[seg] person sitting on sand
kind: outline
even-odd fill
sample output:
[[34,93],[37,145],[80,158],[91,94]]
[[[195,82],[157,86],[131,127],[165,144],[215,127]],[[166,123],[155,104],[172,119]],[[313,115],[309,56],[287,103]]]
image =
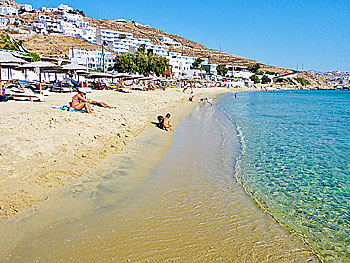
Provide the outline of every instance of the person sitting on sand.
[[157,126],[161,129],[163,129],[163,125],[164,117],[160,115],[157,117],[158,122]]
[[189,97],[189,101],[192,102],[193,102],[194,95],[193,95]]
[[167,113],[163,120],[163,129],[167,130],[168,132],[168,128],[170,130],[172,130],[172,125],[170,123],[170,116],[172,116],[168,113]]
[[85,109],[88,114],[91,114],[92,112],[91,106],[89,101],[85,96],[85,91],[78,89],[78,93],[72,97],[72,99],[71,106],[76,110],[80,110]]

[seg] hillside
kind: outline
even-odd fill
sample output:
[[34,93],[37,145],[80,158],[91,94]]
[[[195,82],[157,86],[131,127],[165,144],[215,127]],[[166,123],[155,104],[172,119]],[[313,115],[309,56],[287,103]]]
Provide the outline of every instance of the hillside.
[[[191,56],[205,58],[209,58],[210,63],[247,67],[256,63],[259,63],[262,71],[272,71],[281,74],[291,73],[292,70],[272,66],[261,63],[254,60],[216,50],[209,49],[203,45],[177,35],[171,34],[161,30],[146,25],[142,25],[133,21],[125,22],[114,20],[109,20],[97,19],[85,17],[84,20],[90,23],[91,26],[103,29],[107,29],[131,33],[137,38],[150,39],[153,44],[160,44],[160,37],[166,36],[171,38],[182,44],[182,47],[171,47],[169,51],[179,52],[186,56]],[[95,50],[101,48],[97,45],[90,44],[85,41],[75,37],[69,37],[37,34],[33,33],[30,34],[10,34],[15,40],[23,40],[23,46],[29,51],[47,57],[68,58],[69,49],[74,48],[78,48],[90,50]],[[317,86],[323,86],[327,85],[327,80],[322,77],[311,74],[300,73],[312,83]],[[29,23],[36,22],[39,13],[35,12],[33,13],[27,13],[18,17],[25,23]],[[51,14],[47,13],[54,19],[60,18],[61,14]]]
[[23,46],[28,52],[35,53],[41,56],[48,57],[64,59],[68,59],[69,54],[69,50],[73,48],[78,48],[88,50],[92,50],[101,49],[101,46],[91,44],[79,38],[73,37],[64,36],[46,35],[31,33],[33,34],[11,34],[12,37],[17,40],[23,40]]

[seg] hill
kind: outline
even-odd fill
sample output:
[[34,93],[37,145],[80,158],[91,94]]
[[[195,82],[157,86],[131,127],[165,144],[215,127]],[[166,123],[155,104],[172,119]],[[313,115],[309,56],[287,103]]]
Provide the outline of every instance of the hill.
[[[174,34],[170,34],[159,29],[137,23],[134,21],[107,20],[84,17],[85,21],[89,22],[91,26],[103,29],[107,29],[131,33],[137,38],[150,39],[153,44],[161,44],[160,39],[164,36],[169,37],[180,43],[182,47],[172,47],[168,50],[180,53],[186,56],[209,58],[210,63],[246,67],[259,63],[262,71],[272,71],[281,74],[286,74],[294,71],[291,70],[264,64],[251,59],[246,58],[216,50],[210,49],[201,44]],[[15,40],[23,40],[23,45],[29,52],[36,53],[43,56],[68,59],[69,48],[78,48],[90,50],[100,49],[99,45],[94,45],[75,37],[71,37],[47,35],[43,35],[34,33],[28,34],[10,34]],[[302,73],[302,77],[307,79],[316,86],[324,87],[327,83],[325,78],[311,74]],[[37,21],[38,12],[23,14],[17,18],[21,19],[24,23],[32,23]],[[54,19],[60,18],[61,14],[57,13],[53,14],[48,14]]]

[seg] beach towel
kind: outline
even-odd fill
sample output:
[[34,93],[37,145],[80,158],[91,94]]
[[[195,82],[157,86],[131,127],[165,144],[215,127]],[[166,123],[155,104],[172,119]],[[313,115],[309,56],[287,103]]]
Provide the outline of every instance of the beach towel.
[[77,112],[86,113],[88,112],[84,109],[80,110],[76,110],[72,107],[66,106],[66,105],[64,106],[54,106],[50,108],[55,109],[57,109],[64,110],[72,112]]

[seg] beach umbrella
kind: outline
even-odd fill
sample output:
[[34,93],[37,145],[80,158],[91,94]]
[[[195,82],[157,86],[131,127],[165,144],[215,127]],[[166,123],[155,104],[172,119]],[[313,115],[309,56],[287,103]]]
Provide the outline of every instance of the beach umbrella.
[[[72,77],[74,73],[78,75],[78,83],[79,81],[79,75],[83,75],[84,73],[88,71],[88,68],[84,66],[75,63],[71,63],[69,64],[63,65],[62,68],[63,71],[67,71],[71,73],[71,75]],[[81,74],[78,73],[81,72],[85,72]],[[87,73],[86,75],[88,75]]]
[[86,67],[75,63],[71,63],[69,64],[63,65],[62,68],[63,70],[72,71],[86,71],[89,69]]
[[108,73],[94,72],[86,76],[86,78],[114,78],[115,76],[111,74]]
[[15,68],[20,64],[28,63],[26,61],[16,57],[11,54],[7,52],[0,52],[0,94],[2,94],[2,75],[1,77],[2,68],[6,68],[10,69],[11,68]]
[[131,75],[127,73],[117,73],[113,74],[115,76],[115,78],[119,78],[130,77]]
[[142,75],[131,75],[129,76],[120,78],[124,80],[128,80],[141,79],[146,77]]
[[39,80],[40,94],[42,93],[41,76],[41,72],[47,70],[53,71],[56,70],[58,71],[62,69],[62,67],[52,63],[48,62],[41,61],[38,61],[30,63],[23,65],[17,67],[23,69],[28,69],[35,70],[36,74],[37,72],[39,76]]

